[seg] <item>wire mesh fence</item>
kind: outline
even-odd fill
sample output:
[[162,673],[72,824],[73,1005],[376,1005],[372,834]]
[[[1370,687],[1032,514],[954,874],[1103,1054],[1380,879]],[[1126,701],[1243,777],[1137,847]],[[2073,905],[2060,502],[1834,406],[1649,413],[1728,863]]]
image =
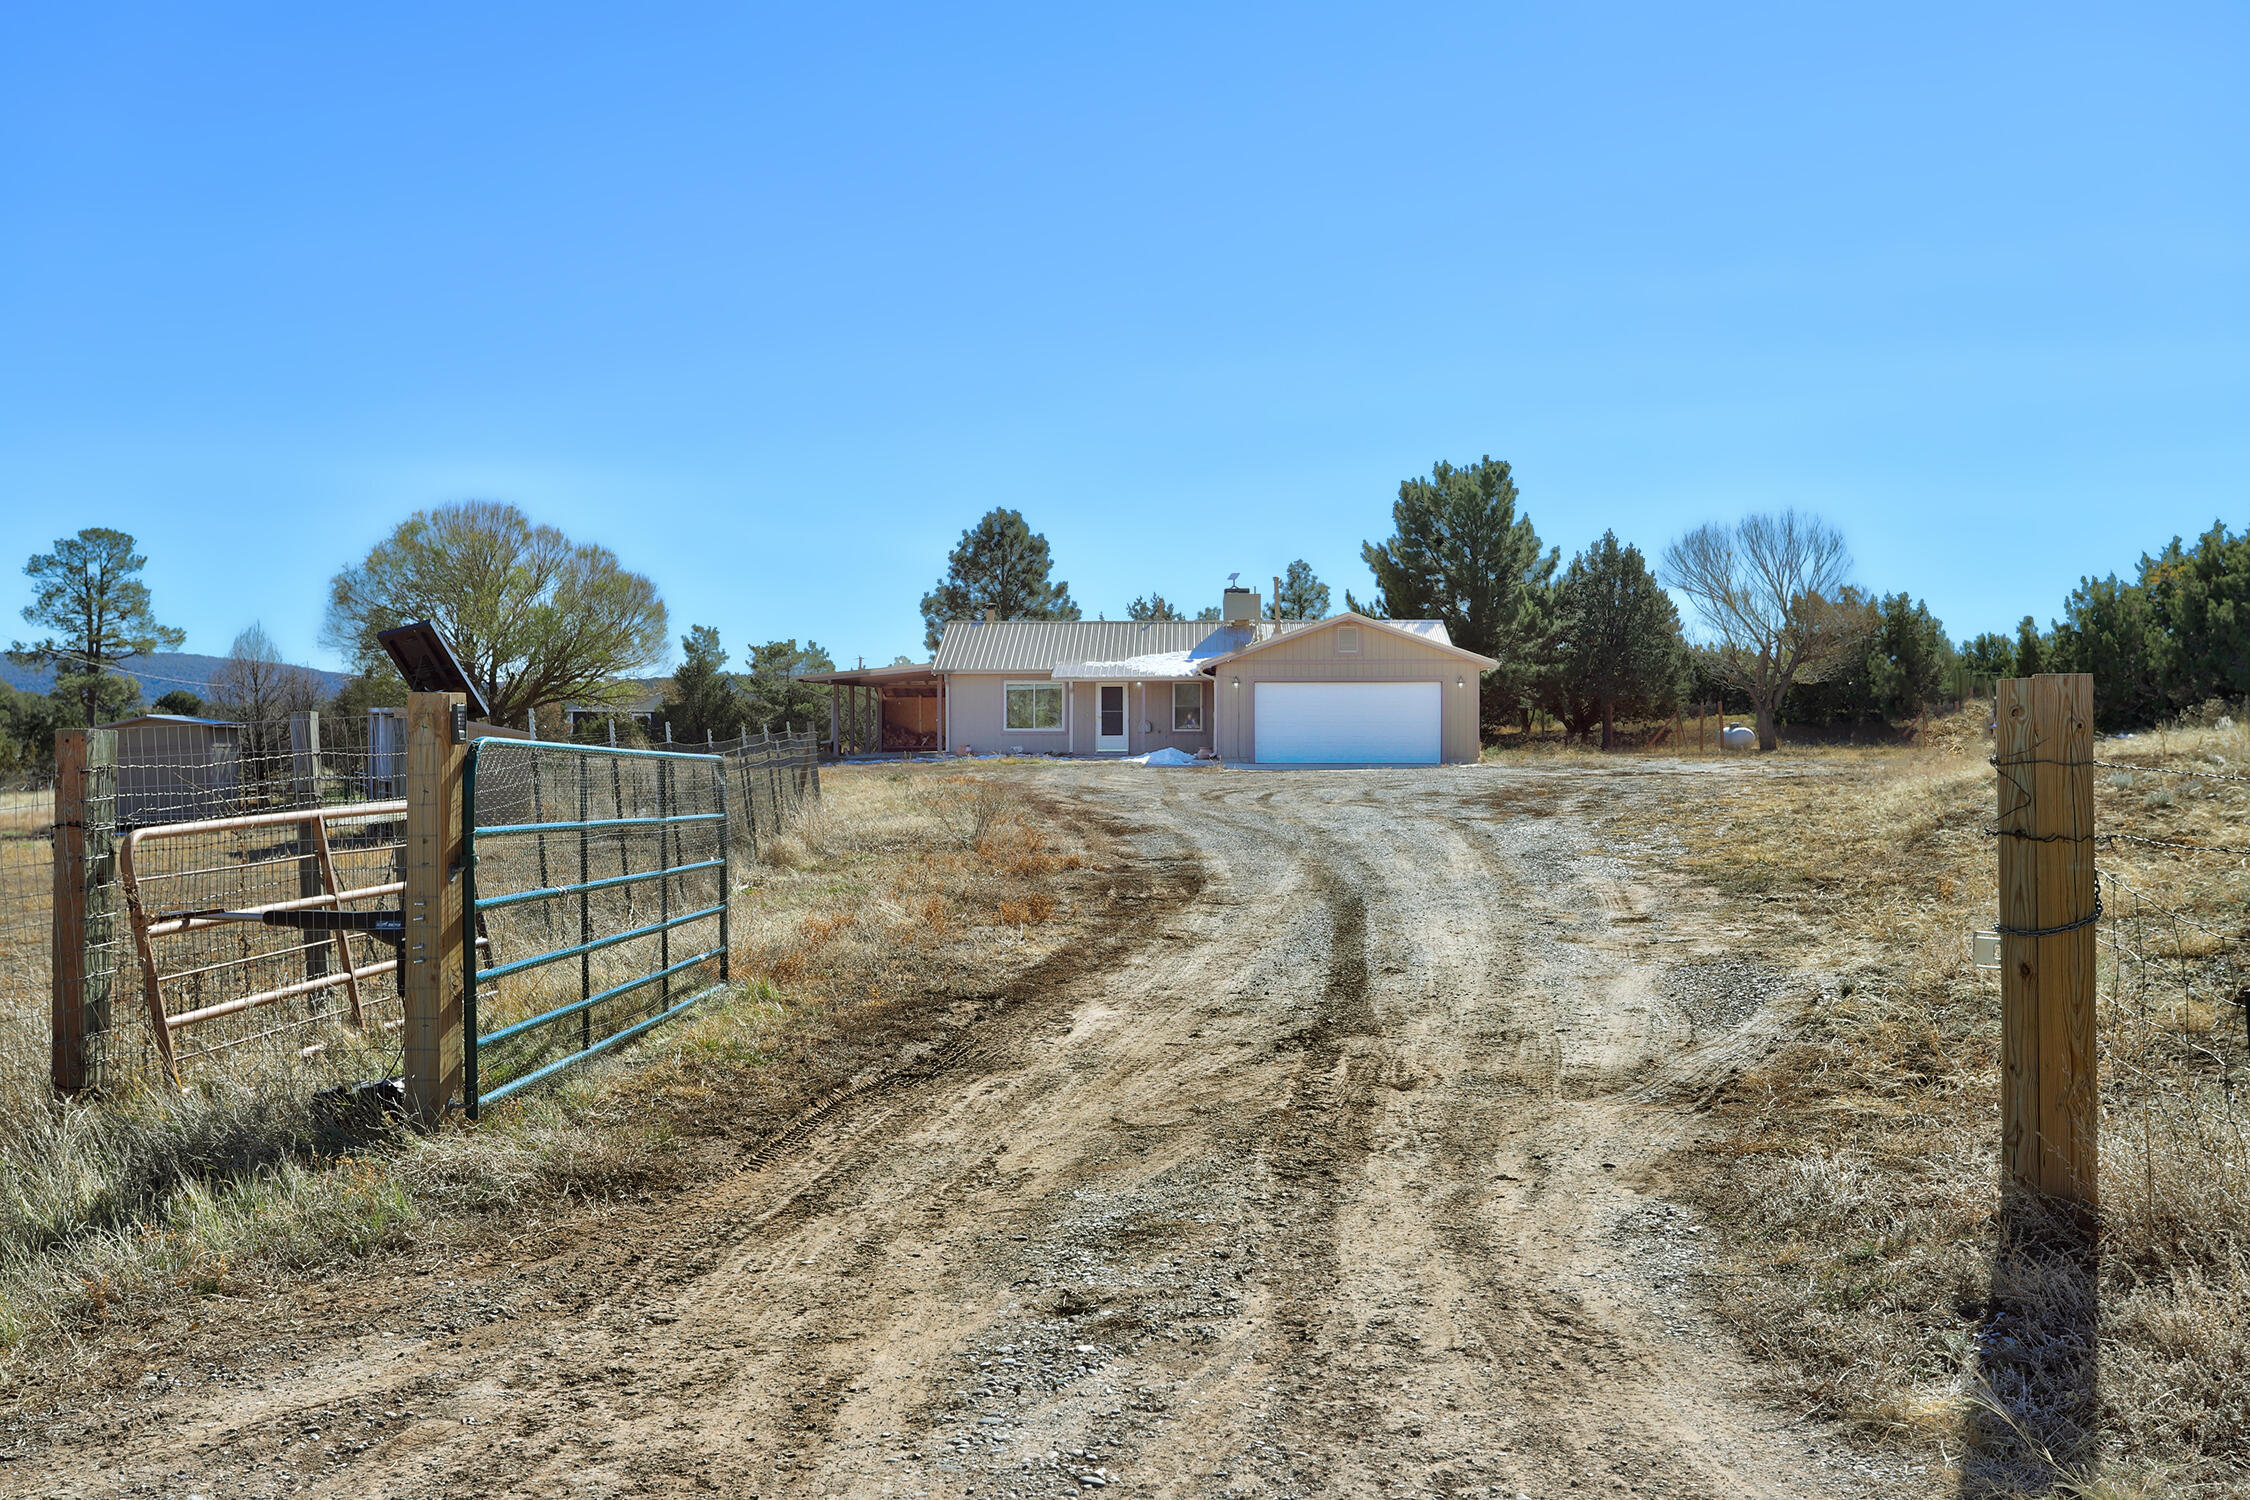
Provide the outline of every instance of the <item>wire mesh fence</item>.
[[729,899],[728,761],[719,756],[490,740],[472,747],[468,777],[471,885],[465,895],[488,943],[470,981],[466,1094],[472,1111],[572,1062],[629,1038],[701,996],[724,977]]
[[22,778],[0,785],[0,1015],[36,1009],[43,1016],[48,999],[53,877],[51,850],[54,795],[52,778]]
[[[2250,1136],[2246,1136],[2242,1087],[2250,1053],[2250,938],[2250,777],[2205,767],[2097,759],[2097,802],[2109,804],[2096,840],[2104,907],[2099,928],[2098,1036],[2106,1132],[2114,1143],[2110,1208],[2156,1225],[2200,1217],[2208,1205],[2224,1205],[2229,1217],[2250,1201]],[[2155,831],[2116,826],[2127,821]]]
[[777,734],[743,735],[732,741],[716,741],[704,748],[722,755],[728,782],[731,855],[742,872],[754,867],[764,844],[778,836],[819,796],[818,741],[810,729]]
[[[121,859],[98,862],[90,873],[83,934],[92,1052],[105,1079],[175,1065],[184,1071],[245,1047],[318,1048],[340,1027],[358,1025],[383,1041],[396,1068],[400,994],[389,940],[371,932],[310,931],[210,914],[397,909],[402,870],[405,720],[397,710],[350,716],[306,714],[256,724],[150,718],[109,729],[101,791],[83,811],[93,838],[131,860],[131,889]],[[818,740],[809,731],[748,734],[698,747],[712,769],[663,793],[727,812],[704,825],[626,826],[589,834],[584,851],[571,831],[527,836],[491,853],[492,895],[523,894],[578,868],[632,877],[693,856],[703,839],[740,873],[819,796]],[[44,1037],[52,985],[55,794],[51,785],[22,785],[0,792],[0,1008],[13,1045],[33,1046]],[[577,776],[587,775],[586,802],[619,818],[643,816],[659,789],[644,757],[489,740],[479,825],[579,820]],[[481,965],[491,969],[542,950],[614,935],[720,889],[710,869],[650,881],[631,879],[576,900],[526,901],[484,913]],[[485,1012],[493,1027],[532,1015],[561,977],[572,980],[575,999],[623,981],[652,952],[665,968],[692,938],[654,935],[607,946],[559,976],[503,975]],[[634,1025],[650,1003],[681,993],[685,970],[653,988],[586,1007],[581,1038]],[[494,1057],[506,1080],[540,1068],[555,1039],[524,1032],[502,1038]]]

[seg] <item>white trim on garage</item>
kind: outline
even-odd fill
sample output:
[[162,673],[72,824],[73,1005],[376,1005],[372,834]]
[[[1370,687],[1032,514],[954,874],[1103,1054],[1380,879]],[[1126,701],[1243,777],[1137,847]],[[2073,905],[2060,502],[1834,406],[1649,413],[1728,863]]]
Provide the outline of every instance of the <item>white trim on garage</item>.
[[1444,685],[1437,680],[1316,682],[1263,680],[1253,683],[1253,761],[1262,764],[1438,764],[1442,762]]

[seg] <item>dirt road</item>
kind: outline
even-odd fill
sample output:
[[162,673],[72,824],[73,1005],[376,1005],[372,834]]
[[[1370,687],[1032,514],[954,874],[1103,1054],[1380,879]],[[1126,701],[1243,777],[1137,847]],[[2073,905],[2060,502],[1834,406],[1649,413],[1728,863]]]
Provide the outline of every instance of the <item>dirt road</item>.
[[1627,771],[1461,768],[1424,772],[1042,769],[1043,786],[1125,820],[1158,876],[1134,941],[977,1030],[948,1056],[834,1111],[795,1140],[690,1198],[612,1217],[594,1247],[434,1287],[438,1311],[279,1344],[257,1381],[162,1383],[100,1440],[29,1450],[0,1481],[84,1494],[954,1496],[1545,1495],[1602,1492],[1703,1496],[1893,1493],[1823,1436],[1757,1404],[1742,1364],[1699,1318],[1707,1229],[1666,1203],[1654,1163],[1698,1127],[1693,1098],[1805,994],[1802,981],[1740,963],[1724,930],[1635,878],[1595,842],[1590,818],[1616,796],[1678,800],[1709,770],[1651,765]]

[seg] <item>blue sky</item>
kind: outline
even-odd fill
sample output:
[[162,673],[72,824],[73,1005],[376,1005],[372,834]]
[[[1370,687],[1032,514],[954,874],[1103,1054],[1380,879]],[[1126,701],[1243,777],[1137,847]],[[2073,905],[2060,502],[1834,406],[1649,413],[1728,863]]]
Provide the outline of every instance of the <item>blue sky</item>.
[[256,618],[299,660],[333,662],[316,644],[327,579],[416,507],[467,496],[509,499],[656,578],[678,629],[713,622],[728,643],[810,635],[846,661],[922,650],[917,604],[962,529],[993,504],[1024,510],[1089,616],[1153,588],[1190,607],[1304,556],[1335,586],[1367,590],[1359,544],[1385,535],[1398,481],[1439,459],[1509,458],[1541,535],[1572,552],[1608,527],[1652,553],[1689,524],[1794,503],[1844,527],[1866,586],[1924,596],[1957,637],[2055,611],[2080,574],[2121,569],[2174,533],[2250,519],[2250,12],[2239,6],[1643,7],[384,6],[16,7],[0,58],[0,603],[27,598],[15,560],[86,524],[120,525],[143,540],[159,613],[211,653]]

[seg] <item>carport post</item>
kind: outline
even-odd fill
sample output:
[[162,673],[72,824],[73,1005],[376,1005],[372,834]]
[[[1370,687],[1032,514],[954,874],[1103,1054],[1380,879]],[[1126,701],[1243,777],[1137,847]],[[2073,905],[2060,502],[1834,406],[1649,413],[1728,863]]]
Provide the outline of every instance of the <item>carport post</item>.
[[424,1128],[435,1126],[454,1105],[463,1084],[464,915],[462,877],[465,846],[460,817],[467,744],[454,741],[455,710],[466,712],[466,695],[454,693],[413,693],[407,707],[407,791],[401,984],[404,1006],[403,1054],[408,1108]]

